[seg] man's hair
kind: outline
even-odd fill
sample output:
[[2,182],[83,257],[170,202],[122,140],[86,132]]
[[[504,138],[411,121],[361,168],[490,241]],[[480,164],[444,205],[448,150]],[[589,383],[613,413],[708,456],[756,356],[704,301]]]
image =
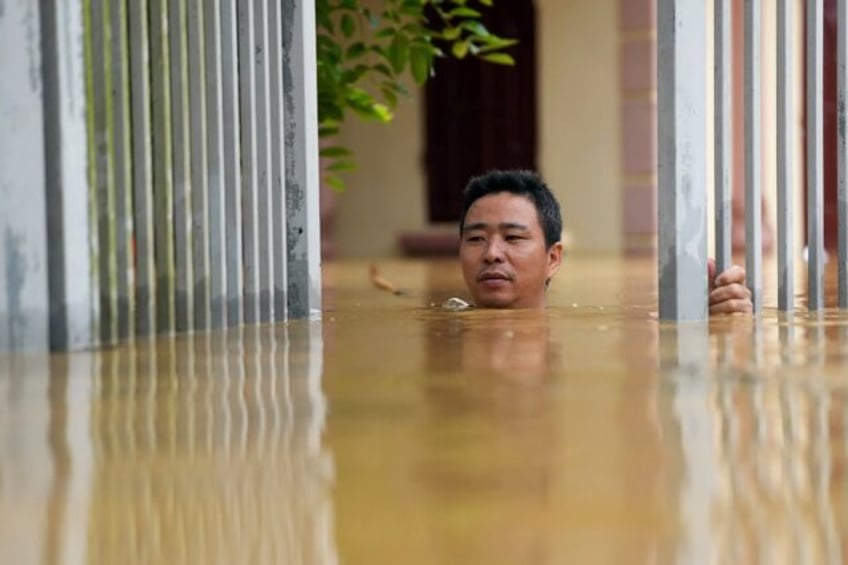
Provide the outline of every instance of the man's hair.
[[537,211],[540,224],[544,233],[547,249],[561,240],[562,220],[559,205],[555,197],[539,175],[535,172],[527,170],[492,170],[482,175],[472,178],[464,190],[464,197],[460,225],[460,235],[463,234],[466,215],[475,201],[482,197],[492,194],[506,192],[525,197],[533,203]]

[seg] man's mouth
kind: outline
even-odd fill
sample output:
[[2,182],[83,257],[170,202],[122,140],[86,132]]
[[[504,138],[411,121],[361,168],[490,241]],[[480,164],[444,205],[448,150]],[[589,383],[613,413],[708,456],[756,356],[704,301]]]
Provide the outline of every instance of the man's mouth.
[[477,278],[478,282],[483,283],[496,284],[500,282],[507,282],[512,280],[512,277],[505,273],[495,271],[491,272],[484,272],[480,274]]

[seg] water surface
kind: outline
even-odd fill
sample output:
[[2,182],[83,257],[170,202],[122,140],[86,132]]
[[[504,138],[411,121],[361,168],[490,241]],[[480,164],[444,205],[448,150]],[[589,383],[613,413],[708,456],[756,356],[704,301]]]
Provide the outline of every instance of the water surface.
[[0,563],[307,563],[463,563],[840,563],[848,558],[848,496],[845,477],[848,417],[848,317],[834,310],[812,318],[800,311],[786,318],[769,309],[760,318],[730,317],[702,325],[658,324],[652,260],[569,259],[552,288],[547,312],[441,311],[430,306],[463,292],[457,264],[452,261],[382,263],[381,273],[407,292],[399,297],[372,288],[364,262],[327,265],[323,319],[135,343],[94,353],[0,358]]

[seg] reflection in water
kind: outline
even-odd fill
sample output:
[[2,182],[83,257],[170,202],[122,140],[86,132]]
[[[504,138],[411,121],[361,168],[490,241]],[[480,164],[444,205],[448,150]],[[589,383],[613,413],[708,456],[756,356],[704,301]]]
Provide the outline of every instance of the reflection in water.
[[334,479],[332,457],[322,445],[326,407],[321,385],[323,347],[320,323],[312,322],[128,346],[95,356],[75,355],[55,359],[51,367],[18,366],[0,382],[0,563],[303,563],[336,564],[332,501],[329,491]]
[[[0,563],[42,563],[81,562],[85,551],[85,533],[76,522],[64,527],[68,515],[80,511],[85,513],[91,464],[91,451],[87,436],[86,419],[77,412],[65,409],[56,411],[50,399],[61,398],[80,402],[80,412],[86,412],[85,385],[65,379],[50,379],[51,368],[47,359],[19,357],[1,364],[0,379]],[[90,371],[89,358],[78,355],[72,367],[83,372]],[[72,476],[67,472],[73,464],[81,472]]]
[[[430,562],[503,563],[541,563],[551,561],[550,541],[545,525],[554,519],[545,502],[551,499],[555,470],[556,428],[551,408],[550,379],[559,367],[559,347],[551,342],[547,316],[542,312],[480,311],[454,314],[440,311],[429,318],[427,327],[429,424],[412,473],[433,509],[429,528],[436,534]],[[467,449],[444,448],[467,437],[478,447]],[[516,521],[516,515],[533,516],[532,521]]]
[[498,376],[506,381],[521,384],[539,383],[546,375],[551,375],[558,369],[560,354],[555,343],[551,342],[547,316],[544,312],[527,311],[505,312],[492,310],[461,313],[437,312],[428,318],[427,350],[428,372],[434,374],[453,371]]
[[[691,354],[695,351],[706,351],[707,327],[665,328],[660,331],[661,346],[665,349],[663,373],[671,380],[671,410],[680,435],[683,475],[679,500],[682,535],[676,561],[683,563],[842,563],[846,554],[845,477],[846,447],[845,424],[848,413],[844,383],[830,382],[824,374],[811,376],[810,371],[827,366],[824,321],[815,319],[807,327],[803,369],[798,375],[785,372],[796,356],[796,321],[780,317],[776,328],[764,328],[763,320],[732,321],[717,330],[721,371],[715,372],[708,357]],[[764,371],[764,333],[776,330],[784,374]],[[735,356],[729,365],[723,347],[734,349]]]

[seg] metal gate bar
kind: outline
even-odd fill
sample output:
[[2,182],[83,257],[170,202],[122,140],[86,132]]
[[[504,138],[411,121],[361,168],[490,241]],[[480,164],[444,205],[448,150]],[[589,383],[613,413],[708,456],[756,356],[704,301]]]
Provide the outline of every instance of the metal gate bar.
[[[255,0],[192,2],[185,0],[45,0],[0,11],[3,59],[0,68],[0,174],[7,206],[0,214],[0,350],[84,347],[151,334],[192,331],[257,322],[279,321],[317,314],[321,306],[319,195],[314,5],[290,0]],[[15,177],[22,167],[27,171],[25,183]],[[27,53],[24,59],[11,58],[11,53]]]

